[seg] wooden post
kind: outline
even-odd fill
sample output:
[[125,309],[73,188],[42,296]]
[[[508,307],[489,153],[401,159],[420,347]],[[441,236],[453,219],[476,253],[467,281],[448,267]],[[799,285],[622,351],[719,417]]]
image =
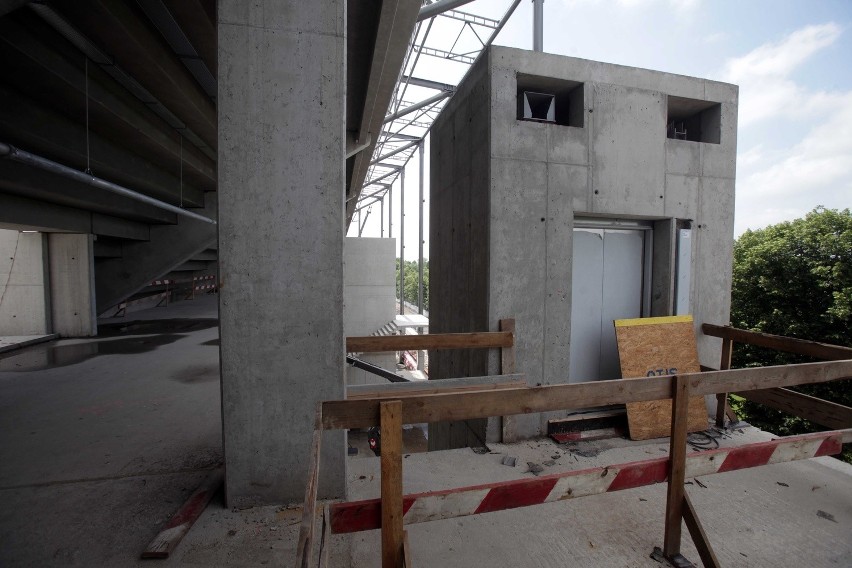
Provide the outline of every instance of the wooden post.
[[[722,351],[720,365],[720,371],[729,370],[731,365],[731,361],[733,348],[733,340],[729,339],[722,339]],[[716,396],[717,400],[716,419],[716,426],[720,428],[724,427],[728,393],[718,393]]]
[[680,553],[685,472],[686,445],[688,418],[688,404],[690,389],[687,376],[673,376],[671,436],[670,443],[667,499],[665,521],[665,532],[663,552],[665,557],[669,559]]
[[[513,318],[508,318],[499,320],[499,332],[512,332],[513,341],[511,347],[502,347],[500,351],[500,375],[514,374],[515,370],[515,350],[514,343],[515,321]],[[517,440],[515,420],[514,416],[501,416],[502,443],[509,443]]]
[[515,350],[514,343],[515,321],[513,318],[508,318],[499,320],[499,331],[504,332],[510,332],[512,335],[512,343],[510,346],[501,348],[501,364],[500,375],[515,374]]
[[403,568],[403,501],[402,478],[402,402],[398,400],[380,402],[381,468],[382,568]]
[[313,436],[312,440],[310,468],[306,485],[304,506],[298,541],[296,568],[310,568],[313,564],[313,539],[320,456],[322,433],[322,403],[318,402],[317,406]]

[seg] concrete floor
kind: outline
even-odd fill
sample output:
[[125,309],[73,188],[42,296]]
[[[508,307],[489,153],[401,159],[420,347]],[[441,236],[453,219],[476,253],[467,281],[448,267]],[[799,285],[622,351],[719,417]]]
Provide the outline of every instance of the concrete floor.
[[[221,464],[221,428],[215,295],[198,299],[130,314],[127,318],[101,321],[102,336],[88,340],[58,341],[3,355],[0,361],[0,474],[0,566],[256,566],[293,565],[301,505],[228,510],[217,496],[169,560],[139,561],[139,553],[212,468]],[[648,557],[653,547],[661,545],[665,487],[658,485],[541,506],[408,526],[415,566],[468,567],[661,566]],[[704,477],[687,487],[723,566],[852,566],[852,468],[829,457]],[[559,455],[544,473],[618,463],[666,455],[666,440],[585,442],[583,456],[545,439],[504,446],[496,444],[483,456],[468,450],[408,454],[403,463],[406,493],[527,477],[526,461],[541,463]],[[331,537],[331,566],[379,566],[379,531]],[[350,500],[377,496],[379,460],[363,450],[347,461]],[[740,444],[770,437],[748,427],[722,443]],[[685,530],[683,554],[697,563],[698,557]],[[499,463],[506,453],[519,458],[515,469]],[[412,452],[420,447],[419,433],[412,428]]]

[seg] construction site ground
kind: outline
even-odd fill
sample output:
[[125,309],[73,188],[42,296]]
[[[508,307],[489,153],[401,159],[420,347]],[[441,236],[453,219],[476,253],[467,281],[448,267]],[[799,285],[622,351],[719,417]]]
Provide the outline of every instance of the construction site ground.
[[[223,462],[215,295],[101,321],[101,336],[92,339],[51,341],[0,355],[0,521],[0,566],[292,566],[301,517],[301,503],[237,510],[225,508],[221,494],[217,495],[176,550],[165,560],[139,560],[139,554],[205,477]],[[466,567],[661,566],[648,555],[662,543],[666,486],[656,485],[537,506],[407,526],[414,566]],[[687,488],[722,565],[747,567],[780,566],[838,567],[852,564],[852,467],[833,458],[818,458],[690,479]],[[406,494],[530,477],[528,462],[542,466],[544,474],[667,456],[668,439],[637,442],[619,439],[560,445],[546,438],[509,444],[490,444],[486,454],[467,449],[424,453],[424,428],[414,426],[407,432],[403,482]],[[380,565],[380,532],[332,536],[330,566],[372,567]],[[370,455],[362,435],[351,444],[360,451],[348,459],[349,500],[379,496],[379,458]],[[720,438],[722,447],[772,439],[772,435],[744,425]],[[685,529],[683,555],[698,564],[698,556]],[[506,455],[517,458],[514,468],[501,463]]]

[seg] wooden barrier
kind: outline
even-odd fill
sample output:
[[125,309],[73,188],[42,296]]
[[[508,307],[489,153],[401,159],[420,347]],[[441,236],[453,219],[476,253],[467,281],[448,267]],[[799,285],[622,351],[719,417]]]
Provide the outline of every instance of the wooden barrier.
[[[702,324],[702,330],[707,335],[723,338],[720,370],[730,368],[734,341],[742,343],[825,360],[835,360],[852,359],[852,348],[734,328],[729,326],[720,326],[712,324]],[[734,393],[739,396],[760,404],[798,416],[816,424],[830,428],[839,429],[852,427],[852,408],[783,388],[777,387],[766,389]],[[717,397],[716,425],[720,427],[724,426],[724,417],[727,406],[727,393],[719,393]]]
[[448,349],[501,348],[513,347],[514,343],[513,332],[498,332],[458,333],[417,335],[346,337],[346,351],[350,353],[381,352],[413,350]]
[[[302,529],[300,533],[297,567],[310,566],[318,468],[320,431],[378,426],[383,429],[381,516],[382,520],[383,568],[402,567],[407,549],[402,525],[412,503],[403,496],[400,470],[401,436],[385,435],[385,430],[401,430],[403,424],[458,420],[551,411],[569,408],[576,409],[638,401],[672,399],[670,456],[662,461],[664,476],[668,481],[665,522],[664,555],[671,560],[680,560],[681,520],[685,521],[706,566],[719,566],[695,509],[684,491],[684,480],[688,473],[686,446],[687,404],[689,396],[755,391],[852,378],[852,356],[848,360],[769,367],[713,371],[670,376],[483,391],[412,395],[395,399],[379,398],[321,402],[317,411],[314,453],[307,486]],[[820,440],[813,455],[839,451],[840,441],[852,440],[852,431],[822,433],[806,440],[814,448],[815,438]],[[786,451],[785,455],[810,455]],[[774,455],[774,450],[761,453]],[[458,492],[476,488],[461,488]]]

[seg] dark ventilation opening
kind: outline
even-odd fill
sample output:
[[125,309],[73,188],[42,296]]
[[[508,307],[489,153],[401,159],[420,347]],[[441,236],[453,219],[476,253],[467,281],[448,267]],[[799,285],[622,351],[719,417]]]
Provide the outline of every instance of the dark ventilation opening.
[[517,119],[522,120],[553,123],[566,126],[584,127],[584,92],[583,83],[574,81],[520,74],[517,74]]
[[691,99],[673,96],[668,96],[667,127],[667,138],[689,141],[719,144],[721,137],[721,104],[716,102]]
[[555,96],[551,94],[537,93],[529,91],[524,91],[521,98],[523,119],[550,122],[555,122]]

